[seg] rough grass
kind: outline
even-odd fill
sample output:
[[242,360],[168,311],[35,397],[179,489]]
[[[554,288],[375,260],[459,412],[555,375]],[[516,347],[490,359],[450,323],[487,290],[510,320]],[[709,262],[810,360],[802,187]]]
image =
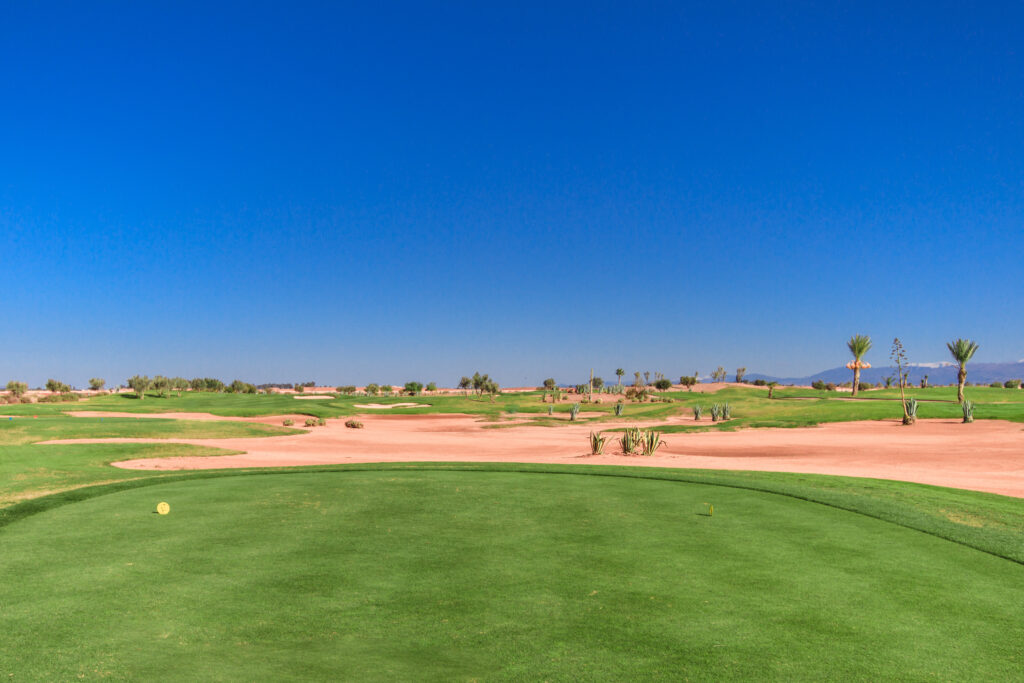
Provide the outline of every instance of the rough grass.
[[[545,467],[483,466],[401,465],[255,475],[209,473],[127,482],[57,495],[3,511],[10,522],[0,530],[0,574],[17,579],[0,583],[0,674],[44,680],[109,677],[118,679],[553,680],[755,680],[890,679],[1007,680],[1020,676],[1024,566],[899,525],[792,497],[736,487],[792,486],[802,490],[899,505],[931,488],[896,484],[859,490],[840,478],[775,476],[590,467],[545,469],[600,476],[544,475]],[[685,482],[685,476],[722,477],[718,485]],[[933,489],[934,503],[949,508],[948,490]],[[172,504],[166,518],[152,513],[159,499]]]

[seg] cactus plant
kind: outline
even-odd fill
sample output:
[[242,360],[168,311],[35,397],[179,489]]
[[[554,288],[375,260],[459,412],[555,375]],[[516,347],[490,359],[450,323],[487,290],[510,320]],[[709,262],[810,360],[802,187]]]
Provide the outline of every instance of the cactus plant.
[[711,406],[711,417],[713,422],[717,422],[721,414],[721,408],[719,404],[716,403]]
[[591,432],[590,437],[591,455],[600,455],[603,453],[603,449],[607,440],[608,439],[598,432]]
[[614,415],[617,417],[622,417],[624,409],[624,405],[621,401],[615,404],[614,411]]
[[634,454],[642,439],[641,430],[635,427],[631,427],[626,429],[619,441],[621,447],[624,455],[630,455]]
[[962,404],[963,418],[963,423],[973,423],[974,419],[974,404],[972,401],[965,399]]
[[702,416],[703,410],[703,406],[697,404],[692,407],[695,422],[696,421],[700,421]]
[[575,421],[578,415],[580,408],[580,403],[574,403],[570,409],[570,421]]
[[727,402],[721,405],[721,417],[723,420],[727,420],[731,419],[731,405]]

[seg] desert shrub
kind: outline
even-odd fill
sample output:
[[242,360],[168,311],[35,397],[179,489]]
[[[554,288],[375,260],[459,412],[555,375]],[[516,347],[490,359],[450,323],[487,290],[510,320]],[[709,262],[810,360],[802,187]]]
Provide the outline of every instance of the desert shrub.
[[344,423],[346,428],[359,429],[363,428],[364,426],[362,422],[353,419],[349,419]]
[[438,388],[436,382],[431,381],[433,382],[428,383],[426,387],[425,388],[426,391],[435,392]]
[[410,381],[405,384],[403,390],[406,393],[410,395],[416,395],[420,393],[423,388],[423,384],[419,382],[414,381]]
[[825,384],[825,389],[828,391],[836,391],[837,387],[836,384],[830,382]]
[[70,386],[64,383],[54,379],[48,379],[45,386],[48,391],[58,393],[66,393],[71,391]]
[[722,404],[721,409],[721,416],[723,420],[727,420],[731,419],[731,405],[727,402]]
[[694,416],[695,421],[700,421],[703,411],[703,406],[699,405],[693,405],[692,409]]
[[1022,379],[1011,379],[1004,382],[1004,387],[1010,389],[1018,389],[1021,387]]
[[654,382],[654,387],[660,391],[665,391],[670,389],[672,385],[670,380],[666,379],[659,379]]
[[293,426],[294,424],[294,420],[290,419],[286,419],[282,421],[283,426]]
[[365,390],[366,394],[371,396],[377,394],[379,390],[379,386],[374,383],[370,383],[365,386]]
[[304,393],[306,387],[300,384],[298,384],[294,386],[294,390],[298,393]]
[[617,417],[622,417],[624,409],[624,404],[620,401],[615,404],[614,411],[614,415]]
[[327,423],[326,419],[322,418],[318,418],[317,421],[317,426],[325,426],[328,424]]
[[692,391],[692,387],[697,383],[697,378],[694,374],[694,376],[680,376],[680,384],[687,387],[687,389]]
[[101,378],[90,378],[89,383],[90,389],[97,391],[102,389],[105,384],[105,380]]
[[315,418],[306,418],[304,422],[304,426],[309,427],[313,427],[317,425],[317,419]]
[[819,390],[826,390],[826,385],[823,380],[817,380],[811,383],[812,389]]
[[591,455],[602,455],[607,438],[600,433],[596,432],[591,432],[589,438],[591,449]]
[[963,417],[963,423],[973,423],[974,419],[974,403],[966,398],[962,405]]
[[570,421],[575,421],[578,415],[580,408],[580,403],[574,403],[570,409]]
[[551,391],[555,389],[557,385],[555,378],[548,378],[543,381],[543,388],[546,390]]
[[870,383],[864,382],[860,382],[858,385],[858,390],[861,391],[865,391],[869,390],[873,387]]
[[712,404],[710,412],[711,416],[713,422],[717,422],[719,420],[721,413],[721,406],[718,403]]
[[16,398],[20,398],[27,392],[28,388],[27,383],[12,380],[7,383],[6,388],[12,397]]
[[337,392],[347,395],[353,395],[356,391],[356,387],[352,385],[345,385],[336,387]]
[[39,398],[39,402],[44,403],[57,403],[78,401],[80,397],[76,394],[69,392],[47,395]]
[[575,390],[577,394],[583,394],[588,393],[589,389],[589,384],[575,384]]
[[762,379],[758,378],[760,379],[756,379],[751,383],[755,386],[766,386],[767,382],[766,380]]
[[653,456],[656,452],[664,443],[661,439],[660,433],[654,430],[648,430],[642,433],[640,443],[643,455],[648,456]]
[[1003,388],[1003,384],[997,381],[993,382],[989,385],[992,388]]

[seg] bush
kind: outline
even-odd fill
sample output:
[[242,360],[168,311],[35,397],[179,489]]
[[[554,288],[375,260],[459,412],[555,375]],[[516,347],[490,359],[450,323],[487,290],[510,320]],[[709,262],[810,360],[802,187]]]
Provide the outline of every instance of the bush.
[[836,391],[837,387],[834,383],[826,383],[824,388],[828,391]]
[[544,389],[550,391],[555,389],[557,385],[555,378],[548,378],[543,381],[543,385]]
[[858,390],[861,391],[866,391],[872,388],[872,384],[865,382],[860,382],[858,385]]
[[817,380],[811,383],[812,389],[821,390],[826,390],[826,385],[823,380]]
[[680,384],[687,387],[688,390],[692,391],[692,387],[697,383],[697,376],[680,376]]
[[286,419],[282,422],[283,426],[293,426],[294,424],[294,420],[290,419]]
[[655,388],[660,391],[665,391],[670,389],[672,385],[670,380],[666,379],[659,379],[654,382]]
[[27,392],[28,388],[27,383],[12,380],[7,383],[6,388],[8,392],[10,392],[11,396],[15,398],[19,398]]
[[751,383],[755,386],[765,386],[767,385],[767,381],[763,379],[756,379]]
[[344,423],[346,428],[359,429],[363,428],[364,426],[362,422],[353,419],[349,419]]
[[1001,383],[997,381],[996,382],[992,382],[990,385],[991,388],[1004,388],[1002,383]]
[[304,426],[308,427],[312,427],[317,426],[317,419],[315,418],[307,418],[304,423]]
[[317,421],[317,426],[325,426],[328,424],[327,423],[326,419],[322,418],[318,418]]
[[353,395],[356,391],[356,387],[352,385],[346,385],[344,386],[340,386],[336,387],[337,392],[347,395]]
[[71,402],[78,401],[80,397],[76,394],[68,392],[65,393],[53,394],[39,398],[39,402],[44,403],[52,403]]
[[403,390],[410,395],[416,395],[420,393],[423,389],[423,384],[415,381],[411,381],[406,383]]
[[366,394],[371,396],[377,394],[380,388],[377,384],[373,383],[365,385],[365,390]]
[[71,391],[71,387],[65,383],[49,378],[46,384],[46,389],[51,392],[63,394]]
[[1018,389],[1021,387],[1022,379],[1011,379],[1004,382],[1004,387],[1010,389]]

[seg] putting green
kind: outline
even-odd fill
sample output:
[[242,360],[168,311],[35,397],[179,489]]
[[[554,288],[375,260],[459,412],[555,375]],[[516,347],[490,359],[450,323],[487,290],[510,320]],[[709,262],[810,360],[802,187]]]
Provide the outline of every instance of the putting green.
[[[0,530],[0,672],[13,680],[111,677],[141,679],[548,679],[1006,679],[1018,677],[1024,660],[1024,566],[877,519],[777,495],[723,487],[622,477],[461,471],[367,471],[278,474],[187,480],[113,493],[27,517]],[[154,513],[159,501],[170,503],[170,515]]]

